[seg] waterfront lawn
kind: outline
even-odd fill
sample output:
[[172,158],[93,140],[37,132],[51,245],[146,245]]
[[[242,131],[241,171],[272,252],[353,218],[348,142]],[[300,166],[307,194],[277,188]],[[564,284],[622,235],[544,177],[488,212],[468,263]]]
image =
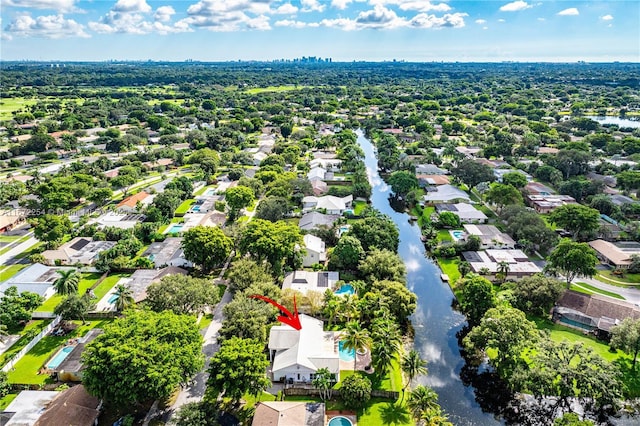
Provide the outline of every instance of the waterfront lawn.
[[460,277],[460,273],[458,270],[458,265],[460,261],[459,258],[448,259],[442,258],[438,258],[437,261],[443,273],[447,275],[449,279],[449,283],[452,288],[455,283]]
[[50,376],[45,374],[38,374],[44,364],[56,351],[60,349],[64,342],[72,338],[81,337],[94,328],[98,327],[102,328],[112,320],[102,320],[98,321],[89,321],[83,326],[80,321],[71,321],[79,326],[65,336],[54,336],[50,335],[46,336],[27,353],[18,362],[8,373],[8,379],[10,383],[31,384],[43,384],[50,380]]
[[626,354],[620,350],[614,351],[610,349],[609,345],[601,341],[590,335],[587,335],[578,330],[560,325],[556,324],[549,320],[535,317],[528,318],[535,322],[539,329],[549,331],[551,339],[558,342],[564,340],[571,342],[578,342],[582,343],[593,352],[608,361],[613,363],[619,367],[622,373],[622,380],[626,388],[626,397],[631,398],[636,398],[640,396],[640,375],[632,369],[632,356]]
[[438,230],[437,237],[438,241],[441,242],[453,242],[452,235],[448,232],[451,230],[445,229],[440,229],[442,230]]
[[360,216],[363,211],[368,205],[366,202],[362,201],[356,201],[355,200],[353,209],[354,211],[354,215],[356,216]]

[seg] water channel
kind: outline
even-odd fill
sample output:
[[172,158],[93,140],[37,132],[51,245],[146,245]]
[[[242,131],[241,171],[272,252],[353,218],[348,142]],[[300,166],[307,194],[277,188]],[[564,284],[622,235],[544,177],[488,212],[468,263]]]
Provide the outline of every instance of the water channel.
[[430,386],[439,394],[439,402],[448,415],[451,422],[457,426],[472,425],[497,425],[502,423],[491,414],[483,412],[476,400],[474,387],[465,385],[459,376],[466,362],[460,354],[456,333],[466,325],[466,319],[462,314],[452,308],[453,294],[448,285],[441,280],[439,268],[430,260],[425,257],[425,249],[420,239],[421,233],[417,224],[410,224],[408,214],[394,211],[389,202],[388,197],[392,192],[378,174],[377,160],[373,145],[364,135],[362,131],[357,130],[358,142],[365,154],[365,163],[372,187],[371,199],[373,207],[390,217],[398,225],[400,236],[399,254],[406,264],[408,288],[416,294],[418,299],[416,312],[411,319],[415,332],[415,347],[428,362],[428,375],[422,379],[422,383]]

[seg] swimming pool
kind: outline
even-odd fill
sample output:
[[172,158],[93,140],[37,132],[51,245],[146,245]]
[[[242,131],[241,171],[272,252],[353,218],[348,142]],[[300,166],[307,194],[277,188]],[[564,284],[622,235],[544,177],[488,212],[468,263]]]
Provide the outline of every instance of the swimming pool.
[[345,233],[349,231],[350,227],[350,225],[344,225],[339,227],[339,235],[340,237]]
[[173,224],[167,231],[167,233],[171,234],[174,233],[180,233],[183,227],[183,225],[181,224]]
[[214,189],[208,189],[205,193],[204,195],[208,196],[212,196],[215,195],[216,190]]
[[353,424],[348,418],[341,416],[337,416],[332,418],[331,418],[329,422],[328,421],[328,426],[353,426]]
[[200,207],[202,206],[198,205],[195,205],[190,209],[194,212],[198,212],[200,211]]
[[68,355],[73,351],[74,347],[75,346],[66,346],[56,353],[56,355],[47,363],[46,367],[49,369],[53,369],[57,368]]
[[460,230],[451,230],[453,231],[449,231],[449,232],[452,237],[454,241],[458,241],[464,238],[465,234],[465,232]]
[[353,362],[355,359],[355,350],[353,349],[347,349],[343,347],[344,342],[340,340],[339,345],[339,356],[340,360],[349,362]]
[[349,284],[345,284],[333,293],[336,295],[351,295],[355,294],[355,291],[354,287]]
[[112,294],[108,300],[108,303],[111,304],[116,303],[114,302],[118,299],[118,295],[116,294]]

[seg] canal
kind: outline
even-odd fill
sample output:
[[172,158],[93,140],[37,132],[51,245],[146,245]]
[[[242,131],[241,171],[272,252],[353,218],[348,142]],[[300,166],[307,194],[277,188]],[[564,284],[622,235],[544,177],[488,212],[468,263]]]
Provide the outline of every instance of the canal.
[[465,361],[461,355],[456,335],[466,324],[466,319],[462,314],[452,308],[453,294],[449,286],[440,279],[440,270],[432,261],[425,257],[425,250],[420,238],[421,234],[418,225],[409,223],[409,214],[395,212],[389,202],[390,189],[378,174],[377,160],[373,145],[364,135],[363,131],[357,130],[358,142],[365,154],[365,163],[372,187],[371,199],[373,207],[390,217],[398,227],[400,235],[399,254],[406,264],[408,288],[416,294],[418,298],[416,313],[410,318],[415,331],[415,348],[428,363],[429,374],[421,379],[421,383],[431,386],[439,395],[439,403],[449,416],[450,421],[456,426],[473,425],[498,425],[503,423],[491,414],[483,412],[476,400],[474,387],[464,385],[460,377]]

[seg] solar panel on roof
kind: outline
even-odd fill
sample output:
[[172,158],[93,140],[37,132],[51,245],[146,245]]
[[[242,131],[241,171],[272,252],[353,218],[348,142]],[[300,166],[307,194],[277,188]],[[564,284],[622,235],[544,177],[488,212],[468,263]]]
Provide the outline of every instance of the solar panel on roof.
[[72,249],[78,251],[85,247],[90,241],[91,240],[85,239],[84,238],[79,240],[69,247]]

